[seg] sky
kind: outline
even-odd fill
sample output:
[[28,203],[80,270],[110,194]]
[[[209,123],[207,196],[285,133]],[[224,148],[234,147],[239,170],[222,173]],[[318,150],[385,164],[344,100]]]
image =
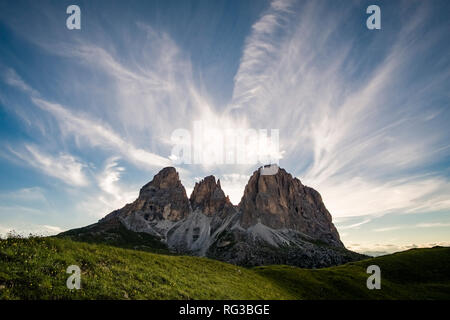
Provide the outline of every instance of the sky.
[[[264,140],[259,149],[247,146],[249,154],[255,155],[263,149],[275,156],[280,165],[303,183],[320,192],[344,243],[349,249],[376,255],[417,247],[450,244],[450,30],[448,1],[303,1],[299,0],[91,1],[0,1],[0,236],[14,230],[19,233],[52,234],[92,223],[136,198],[140,188],[165,166],[175,166],[189,195],[195,183],[207,175],[215,175],[234,204],[238,204],[249,176],[263,163],[223,163],[211,161],[226,141],[223,133],[244,130],[278,130],[279,145]],[[174,152],[174,132],[191,132],[192,143],[208,154],[198,163],[179,163]],[[77,4],[81,11],[81,30],[66,28],[67,6]],[[381,29],[369,30],[366,25],[368,5],[377,4],[381,11]],[[199,139],[195,134],[196,122],[208,127],[207,139]]]

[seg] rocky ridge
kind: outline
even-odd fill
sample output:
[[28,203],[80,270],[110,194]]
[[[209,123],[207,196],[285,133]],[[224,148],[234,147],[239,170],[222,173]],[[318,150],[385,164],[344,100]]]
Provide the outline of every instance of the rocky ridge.
[[251,266],[273,264],[286,264],[304,267],[324,267],[361,259],[365,257],[346,249],[340,240],[338,232],[332,222],[332,218],[317,191],[302,184],[299,180],[280,168],[275,175],[263,175],[260,168],[254,172],[245,188],[244,194],[238,206],[233,205],[222,189],[220,183],[214,176],[208,176],[196,184],[189,199],[174,167],[168,167],[163,169],[147,184],[141,188],[138,198],[132,203],[110,213],[96,224],[108,230],[108,225],[122,224],[128,231],[149,234],[167,245],[170,250],[179,253],[205,256],[240,265]]

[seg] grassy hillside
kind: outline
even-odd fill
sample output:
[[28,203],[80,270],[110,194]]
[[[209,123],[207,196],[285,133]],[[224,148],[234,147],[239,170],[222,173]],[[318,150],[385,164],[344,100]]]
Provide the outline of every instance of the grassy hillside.
[[[388,256],[375,258],[330,268],[313,270],[284,266],[271,266],[248,269],[209,259],[196,257],[167,255],[115,247],[102,244],[91,244],[56,238],[30,238],[0,240],[0,299],[429,299],[450,299],[450,248],[416,249]],[[366,267],[371,264],[378,264],[382,269],[382,290],[367,290],[366,285]],[[73,264],[80,266],[82,273],[82,290],[70,290],[66,288],[66,281],[69,275],[65,273],[66,268]]]
[[115,221],[110,221],[109,223],[95,224],[85,227],[70,230],[59,234],[55,237],[66,238],[71,240],[97,244],[104,244],[129,249],[135,249],[149,252],[166,254],[170,254],[170,252],[166,245],[157,238],[147,233],[139,232],[134,232],[127,229],[117,220]]
[[[257,274],[271,280],[289,294],[304,299],[450,299],[450,248],[437,248],[415,249],[389,255],[346,264],[334,267],[314,270],[297,268],[288,266],[278,266],[260,267],[253,269]],[[381,272],[381,290],[368,290],[366,286],[367,275],[366,270],[369,265],[379,265]]]

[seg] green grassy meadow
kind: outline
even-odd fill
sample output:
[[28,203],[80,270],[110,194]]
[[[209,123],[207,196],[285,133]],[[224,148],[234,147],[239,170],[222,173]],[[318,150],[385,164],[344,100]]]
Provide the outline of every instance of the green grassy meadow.
[[[439,247],[426,249],[415,249],[390,255],[323,269],[304,269],[288,266],[263,266],[249,269],[205,258],[155,253],[103,244],[97,244],[74,241],[69,239],[50,237],[45,238],[31,237],[29,238],[13,238],[0,240],[0,299],[450,299],[450,248]],[[374,263],[381,268],[381,290],[368,290],[366,286],[366,267]],[[65,272],[69,265],[78,265],[81,269],[81,290],[69,290],[66,286],[66,280],[70,275]]]

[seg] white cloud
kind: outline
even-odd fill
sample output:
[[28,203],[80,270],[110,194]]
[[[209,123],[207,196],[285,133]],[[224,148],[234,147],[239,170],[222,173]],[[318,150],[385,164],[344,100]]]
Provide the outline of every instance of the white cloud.
[[292,1],[277,0],[272,2],[270,7],[252,27],[252,33],[247,39],[238,70],[234,79],[235,83],[231,108],[238,108],[242,107],[255,97],[259,95],[263,95],[264,85],[265,81],[269,81],[270,77],[267,63],[273,59],[278,58],[279,49],[272,39],[277,31],[282,28],[283,22],[285,21],[289,6]]
[[1,72],[2,70],[2,74],[4,82],[11,86],[15,87],[19,89],[32,95],[37,95],[38,93],[27,84],[17,73],[14,69],[6,67],[0,67]]
[[[140,141],[143,137],[149,137],[145,143],[152,142],[156,149],[166,150],[172,147],[170,138],[174,129],[186,129],[191,131],[194,146],[198,141],[193,131],[194,122],[199,120],[223,135],[228,131],[246,130],[250,128],[245,116],[235,117],[229,114],[218,111],[217,106],[213,105],[207,93],[202,90],[202,84],[194,80],[191,62],[168,35],[163,32],[158,32],[146,24],[138,23],[139,31],[135,38],[145,37],[152,45],[144,49],[129,47],[130,52],[137,52],[141,54],[132,54],[126,62],[108,52],[96,44],[78,43],[76,47],[71,45],[56,47],[52,47],[54,53],[74,58],[91,69],[99,70],[107,75],[108,84],[112,86],[116,104],[108,107],[113,111],[109,124],[124,129],[131,141]],[[159,166],[173,166],[174,155],[169,154],[167,158],[160,157],[155,154],[151,157],[149,152],[132,147],[124,148],[118,133],[113,133],[106,126],[95,121],[103,130],[103,137],[108,130],[108,141],[112,140],[116,148],[125,149],[120,156],[131,159],[137,165],[144,162]],[[202,151],[213,148],[225,146],[220,134],[210,134],[207,141],[201,141],[199,147]],[[71,118],[70,123],[79,123],[71,117],[83,118],[83,122],[89,123],[95,120],[86,114],[82,116],[72,113],[72,116],[56,116],[60,118]],[[213,171],[221,164],[207,163],[208,157],[201,164],[203,170]],[[53,103],[50,107],[47,102],[45,109],[55,115],[61,108]],[[90,130],[74,130],[74,132],[84,132],[90,137],[99,136]],[[253,155],[258,155],[260,151],[248,147],[245,151]],[[265,143],[265,152],[274,149],[270,143]],[[282,158],[282,151],[270,151],[277,156]],[[71,130],[69,125],[64,123],[62,130]],[[281,3],[277,6],[280,12],[285,10]],[[39,98],[34,100],[42,107],[43,103]],[[254,129],[271,129],[256,126]],[[70,111],[65,107],[66,112]]]
[[[194,78],[191,63],[186,54],[182,52],[168,34],[155,30],[150,26],[138,22],[133,41],[128,38],[119,40],[127,41],[127,59],[121,59],[111,50],[104,49],[114,45],[109,42],[99,43],[80,42],[46,46],[43,47],[53,54],[61,55],[72,59],[76,63],[91,70],[97,70],[106,78],[103,89],[108,88],[110,96],[105,98],[113,97],[113,102],[108,107],[111,112],[110,124],[119,126],[126,129],[128,136],[138,140],[143,134],[154,139],[170,139],[171,134],[174,129],[183,127],[204,111],[212,111],[207,94],[199,89]],[[85,87],[84,83],[79,83],[79,87]],[[95,108],[102,108],[101,104]],[[93,89],[88,86],[87,90]]]
[[444,178],[428,176],[393,179],[387,182],[366,180],[360,177],[349,178],[348,180],[341,181],[337,178],[330,178],[330,180],[320,183],[316,185],[311,182],[312,186],[319,190],[327,207],[334,216],[338,217],[368,215],[380,215],[396,211],[405,213],[412,212],[441,211],[450,208],[450,204],[447,196],[450,191],[450,181]]
[[450,226],[450,223],[444,223],[438,222],[436,223],[420,223],[416,225],[416,227],[421,228],[427,228],[442,227],[446,227]]
[[120,183],[121,175],[125,172],[125,168],[119,165],[120,157],[111,157],[105,161],[104,169],[98,174],[96,178],[100,192],[96,192],[82,200],[77,206],[78,210],[96,218],[104,217],[108,213],[117,209],[122,208],[125,204],[130,203],[136,199],[138,194],[139,189],[136,185],[130,186],[125,186]]
[[349,225],[339,226],[338,230],[343,230],[350,229],[359,228],[360,226],[370,222],[372,220],[370,219],[366,219],[360,222]]
[[399,225],[387,227],[379,228],[374,229],[373,231],[378,232],[384,232],[398,230],[408,229],[425,228],[430,228],[449,227],[450,223],[444,223],[438,222],[436,223],[420,223],[413,225]]
[[42,151],[35,145],[25,145],[24,150],[16,150],[10,149],[11,153],[12,153],[24,161],[29,165],[37,169],[41,172],[47,175],[58,179],[67,184],[75,186],[84,186],[88,185],[89,181],[83,170],[86,165],[85,165],[73,156],[65,153],[61,153],[57,156],[47,154]]
[[392,45],[383,44],[386,51],[378,55],[370,65],[359,64],[357,60],[365,55],[376,42],[368,43],[367,49],[356,48],[351,33],[339,33],[352,10],[330,10],[324,3],[312,2],[304,5],[301,11],[294,14],[289,10],[277,10],[278,1],[274,3],[253,26],[252,34],[247,38],[240,66],[236,75],[233,99],[228,110],[247,117],[249,123],[280,129],[280,142],[287,150],[281,166],[298,175],[302,182],[315,188],[321,193],[326,205],[333,216],[381,215],[396,210],[406,212],[423,212],[449,209],[450,181],[436,172],[426,176],[412,175],[448,153],[448,140],[442,130],[435,130],[428,116],[436,111],[427,109],[422,104],[449,74],[445,71],[426,80],[416,79],[417,91],[411,90],[410,68],[421,54],[431,49],[432,41],[417,42],[421,36],[419,28],[426,20],[428,12],[419,6],[413,16],[400,27]]
[[121,152],[122,155],[138,166],[146,168],[158,166],[167,166],[171,164],[170,160],[142,149],[136,147],[132,144],[127,142],[112,130],[105,125],[90,118],[86,115],[77,115],[60,105],[55,103],[51,103],[41,99],[33,98],[33,102],[41,108],[51,113],[59,122],[60,128],[63,133],[74,135],[79,141],[83,140],[90,146],[104,148]]
[[101,190],[114,198],[114,202],[123,205],[130,202],[136,198],[137,189],[130,192],[125,190],[123,186],[119,184],[120,179],[122,174],[126,169],[118,165],[119,157],[112,157],[106,161],[105,165],[103,170],[97,177],[98,184]]
[[120,191],[116,184],[120,179],[121,174],[125,169],[125,168],[118,166],[118,162],[119,158],[114,157],[107,160],[105,167],[102,173],[98,177],[99,187],[105,192],[113,195],[117,198],[121,197]]

